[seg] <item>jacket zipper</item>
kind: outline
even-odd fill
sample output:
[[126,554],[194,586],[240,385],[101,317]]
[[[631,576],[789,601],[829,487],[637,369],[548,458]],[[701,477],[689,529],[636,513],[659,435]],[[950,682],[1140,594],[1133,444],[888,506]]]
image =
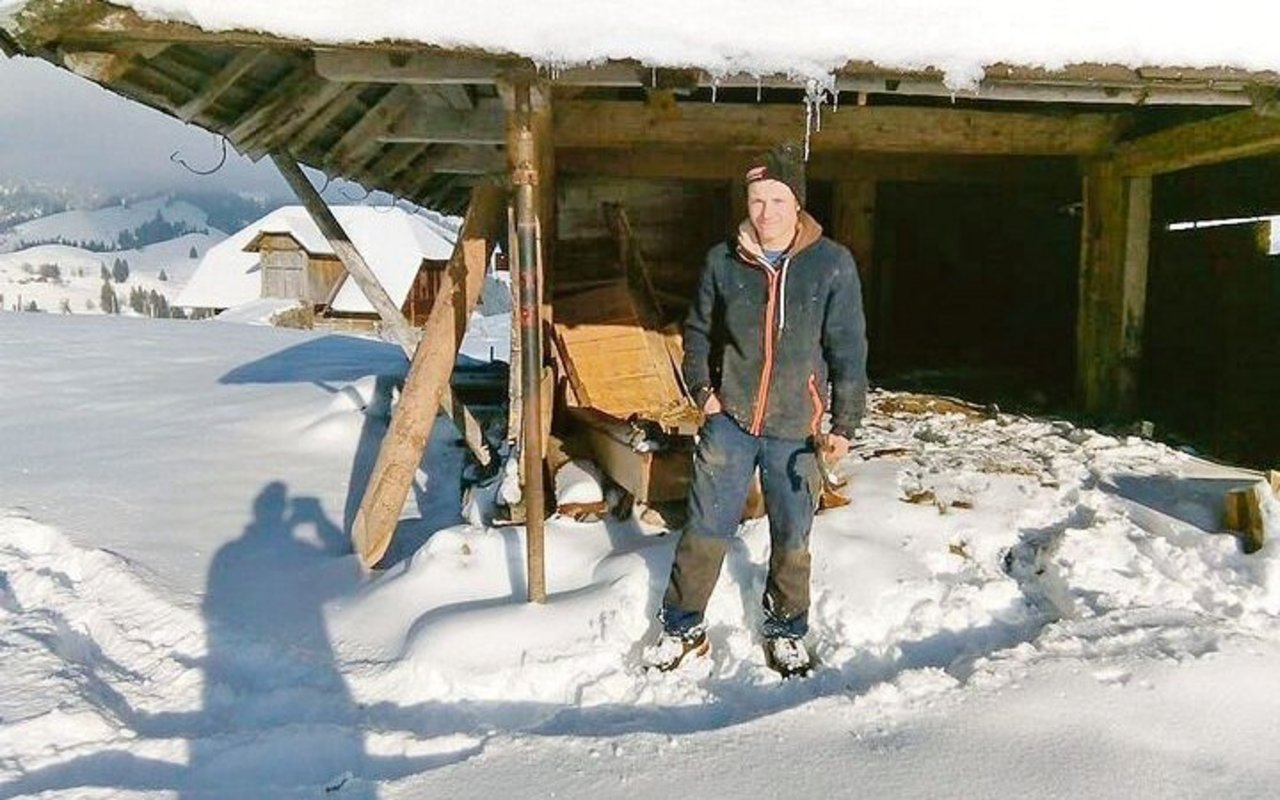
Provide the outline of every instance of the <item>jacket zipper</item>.
[[769,385],[773,368],[774,323],[776,294],[778,273],[768,269],[763,270],[768,282],[768,296],[765,313],[764,340],[764,362],[762,366],[760,384],[758,388],[753,418],[750,433],[757,436],[761,433],[768,399]]

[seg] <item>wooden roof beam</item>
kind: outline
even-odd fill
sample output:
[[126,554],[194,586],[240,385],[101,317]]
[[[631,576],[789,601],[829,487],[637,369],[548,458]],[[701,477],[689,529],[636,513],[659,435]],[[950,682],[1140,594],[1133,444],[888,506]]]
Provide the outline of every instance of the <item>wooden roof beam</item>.
[[417,103],[417,95],[409,86],[399,85],[391,89],[361,117],[359,121],[350,127],[324,157],[325,163],[340,164],[351,159],[360,160],[360,154],[365,153],[381,144],[379,134],[407,113]]
[[269,51],[265,49],[250,48],[241,50],[213,77],[199,94],[176,110],[176,116],[185,122],[193,121],[212,105],[241,78],[254,69],[265,57]]
[[[820,128],[813,129],[811,151],[909,152],[978,155],[1084,155],[1108,150],[1126,124],[1123,115],[1094,113],[1045,114],[1011,113],[948,108],[866,107],[823,111]],[[557,104],[554,122],[557,148],[633,148],[648,145],[672,147],[696,147],[715,140],[730,148],[764,149],[780,141],[803,139],[806,131],[806,108],[800,104],[764,104],[750,105],[683,103],[672,109],[652,109],[643,104],[613,101],[568,101]]]
[[414,113],[405,115],[395,124],[378,134],[379,140],[385,143],[423,143],[484,144],[493,145],[505,143],[505,112],[500,101],[486,99],[469,111],[441,108],[421,109]]
[[[812,154],[805,170],[810,180],[854,181],[869,180],[921,182],[1056,184],[1069,183],[1078,179],[1078,162],[1072,157],[957,156],[906,154],[861,154],[854,157],[840,152]],[[631,178],[725,180],[740,179],[754,151],[710,148],[666,148],[644,147],[621,152],[616,149],[561,148],[556,151],[557,169],[562,175],[592,175]]]
[[1280,118],[1263,116],[1251,109],[1225,114],[1208,120],[1180,125],[1116,146],[1114,153],[1115,168],[1120,174],[1128,176],[1148,176],[1239,159],[1280,153]]
[[301,101],[319,89],[310,59],[305,59],[260,98],[253,108],[240,116],[238,121],[226,134],[227,138],[241,150],[245,152],[254,135],[277,126],[292,117]]

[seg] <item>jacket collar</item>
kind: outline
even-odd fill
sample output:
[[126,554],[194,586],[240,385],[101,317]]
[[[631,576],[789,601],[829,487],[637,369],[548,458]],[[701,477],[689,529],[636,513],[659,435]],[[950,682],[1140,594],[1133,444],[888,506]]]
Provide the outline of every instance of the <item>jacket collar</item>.
[[[796,233],[786,251],[786,257],[791,258],[816,243],[822,237],[822,226],[803,209],[799,213]],[[768,262],[754,228],[747,218],[740,223],[738,230],[736,251],[739,258],[748,264],[767,264]]]

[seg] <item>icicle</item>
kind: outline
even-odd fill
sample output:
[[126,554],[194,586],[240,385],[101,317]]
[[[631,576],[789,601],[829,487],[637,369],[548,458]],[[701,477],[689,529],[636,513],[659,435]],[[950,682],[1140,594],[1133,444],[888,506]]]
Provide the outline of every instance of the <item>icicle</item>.
[[711,101],[713,104],[717,102],[717,97],[719,78],[713,78],[711,88]]
[[656,89],[657,85],[656,66],[651,66],[651,81],[650,88]]
[[816,80],[811,79],[807,82],[804,102],[806,109],[806,123],[804,157],[806,161],[808,160],[812,135],[814,131],[821,132],[821,105],[825,100],[827,89],[819,86]]
[[756,102],[760,103],[762,99],[762,77],[757,74],[757,89]]
[[839,92],[838,88],[833,90],[833,103],[832,101],[833,109],[833,113],[838,112],[839,106]]
[[808,95],[805,99],[805,128],[804,151],[804,161],[808,161],[810,150],[811,137],[813,125],[813,118],[814,108],[812,100]]

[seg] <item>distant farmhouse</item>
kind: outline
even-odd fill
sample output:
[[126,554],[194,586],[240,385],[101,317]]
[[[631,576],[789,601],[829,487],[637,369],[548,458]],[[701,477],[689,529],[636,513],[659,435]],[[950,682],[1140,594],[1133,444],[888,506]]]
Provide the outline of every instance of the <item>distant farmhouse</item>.
[[[302,206],[290,206],[273,211],[209,250],[175,304],[194,312],[217,313],[251,304],[277,309],[300,308],[308,321],[345,326],[370,326],[378,319],[374,308],[349,278],[332,246]],[[396,207],[343,206],[332,210],[404,316],[417,326],[424,321],[439,288],[458,233],[444,218],[414,214]]]

